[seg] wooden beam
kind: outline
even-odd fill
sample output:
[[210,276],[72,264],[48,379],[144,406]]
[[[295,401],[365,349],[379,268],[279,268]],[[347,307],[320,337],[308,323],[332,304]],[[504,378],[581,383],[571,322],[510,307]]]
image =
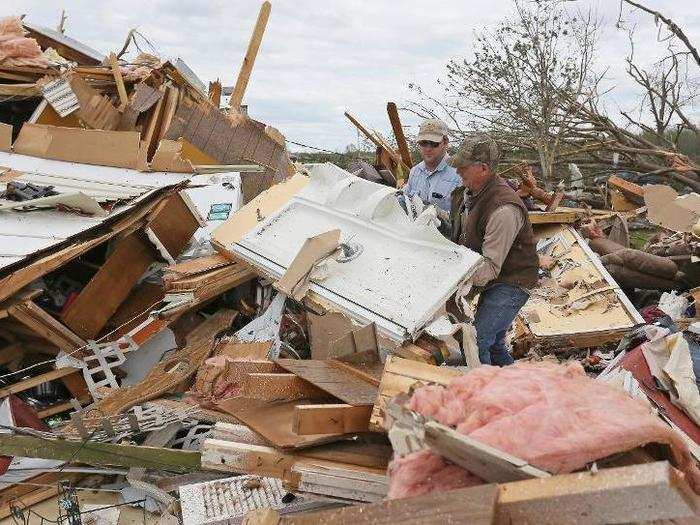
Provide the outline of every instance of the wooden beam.
[[69,367],[66,367],[48,372],[16,383],[0,389],[0,399],[10,395],[25,391],[41,384],[57,379],[59,379],[70,374],[73,374],[81,371],[81,369]]
[[265,1],[261,6],[257,20],[250,38],[249,45],[238,75],[229,104],[231,108],[236,109],[240,108],[250,77],[253,68],[271,10],[271,5],[269,1]]
[[86,346],[86,342],[68,328],[54,318],[44,310],[30,300],[12,306],[9,310],[10,315],[15,319],[32,330],[35,333],[56,346],[60,349],[70,353]]
[[363,432],[367,432],[372,409],[372,406],[353,406],[346,404],[324,404],[320,405],[302,405],[296,406],[292,426],[293,431],[301,435]]
[[394,102],[387,102],[387,111],[392,128],[403,163],[410,169],[412,166],[412,161],[407,142],[405,137],[396,105]]
[[151,469],[184,472],[200,470],[200,452],[154,447],[149,447],[93,442],[58,440],[11,434],[0,434],[0,449],[4,454],[16,456],[78,462],[96,466],[108,466],[139,467]]
[[608,469],[602,469],[596,472],[582,472],[556,476],[545,479],[526,480],[500,485],[497,524],[524,523],[542,523],[544,518],[551,524],[555,515],[557,523],[596,524],[603,523],[633,523],[694,517],[698,511],[699,496],[692,491],[680,472],[676,470],[667,462],[658,462]]
[[435,452],[488,482],[505,482],[525,479],[550,477],[549,473],[533,467],[523,460],[464,435],[449,427],[431,421],[426,423],[424,427],[425,437],[425,444]]
[[643,206],[644,204],[644,188],[637,184],[623,179],[615,175],[608,178],[608,186],[611,186],[619,191],[629,200],[635,204]]
[[346,111],[344,114],[359,131],[376,146],[383,149],[383,146],[376,136],[361,124],[356,118]]
[[123,111],[128,103],[128,98],[124,82],[118,60],[114,53],[110,53],[108,59],[116,85],[120,101],[119,111]]

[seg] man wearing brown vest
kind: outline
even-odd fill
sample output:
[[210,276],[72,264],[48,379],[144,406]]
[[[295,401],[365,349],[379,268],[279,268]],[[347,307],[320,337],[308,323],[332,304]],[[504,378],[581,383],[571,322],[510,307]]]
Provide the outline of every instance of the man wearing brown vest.
[[[538,274],[538,260],[535,240],[526,207],[513,189],[494,172],[499,156],[499,150],[494,140],[486,134],[476,134],[465,139],[449,162],[456,169],[464,184],[463,188],[456,189],[452,195],[452,240],[484,256],[470,282],[481,290],[474,318],[480,362],[501,366],[512,364],[513,360],[505,345],[505,335],[518,312],[529,298],[529,290],[537,284]],[[469,201],[468,213],[464,212],[464,203]]]

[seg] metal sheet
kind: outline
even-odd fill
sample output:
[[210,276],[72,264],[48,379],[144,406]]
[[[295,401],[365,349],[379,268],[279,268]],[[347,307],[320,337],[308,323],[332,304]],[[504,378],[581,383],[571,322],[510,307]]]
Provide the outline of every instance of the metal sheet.
[[[187,179],[186,175],[161,172],[141,172],[130,169],[82,164],[41,158],[0,151],[0,167],[6,167],[22,173],[16,180],[41,185],[51,185],[60,193],[72,193],[81,192],[102,202],[133,198],[153,189],[176,184]],[[5,191],[6,183],[0,182],[0,191]]]
[[398,203],[394,189],[361,179],[331,164],[318,164],[311,167],[309,184],[280,211],[261,222],[231,247],[232,251],[277,279],[284,273],[307,238],[334,229],[341,229],[341,242],[357,243],[363,248],[360,255],[345,263],[329,262],[327,277],[311,284],[309,289],[358,320],[375,322],[380,331],[397,341],[415,338],[461,283],[471,275],[480,259],[479,255],[444,238],[424,214],[411,222]]
[[[147,173],[129,169],[91,165],[47,159],[0,151],[0,169],[9,168],[20,173],[14,180],[46,186],[50,185],[61,194],[83,193],[101,202],[122,202],[126,204],[116,206],[107,217],[88,217],[55,210],[22,212],[4,210],[0,212],[0,270],[20,262],[23,258],[56,245],[99,225],[102,221],[131,209],[133,204],[144,198],[157,189],[175,185],[187,179],[185,175],[159,172]],[[0,182],[0,193],[6,189],[7,182]],[[14,202],[0,198],[0,205]]]

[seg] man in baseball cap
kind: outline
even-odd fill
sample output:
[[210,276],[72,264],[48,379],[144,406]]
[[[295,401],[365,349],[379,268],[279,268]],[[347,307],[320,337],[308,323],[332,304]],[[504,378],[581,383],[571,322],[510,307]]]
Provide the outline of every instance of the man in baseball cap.
[[[471,285],[481,288],[479,299],[474,318],[480,361],[485,364],[504,365],[513,364],[513,359],[505,346],[505,335],[518,312],[529,298],[529,290],[537,284],[539,263],[536,251],[536,243],[526,207],[518,195],[495,171],[500,155],[500,151],[495,141],[488,134],[478,133],[466,138],[449,162],[456,170],[464,185],[453,193],[452,220],[452,240],[482,255],[483,259],[470,280]],[[468,197],[469,211],[465,213],[462,203]]]
[[455,169],[448,164],[447,148],[449,143],[447,126],[440,119],[427,119],[421,123],[418,136],[418,143],[420,154],[423,160],[411,169],[407,183],[403,190],[408,197],[418,196],[426,205],[431,204],[435,205],[440,215],[447,221],[451,207],[451,194],[454,189],[461,185],[461,180]]

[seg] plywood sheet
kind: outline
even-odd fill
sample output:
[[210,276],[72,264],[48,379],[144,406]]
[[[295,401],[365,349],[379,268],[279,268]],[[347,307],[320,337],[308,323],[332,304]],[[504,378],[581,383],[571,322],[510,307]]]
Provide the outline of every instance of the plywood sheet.
[[336,441],[347,434],[320,434],[298,435],[293,432],[292,427],[294,416],[295,406],[307,404],[318,404],[319,400],[285,402],[281,403],[270,403],[254,399],[242,398],[230,398],[219,403],[218,408],[230,414],[260,434],[277,447],[284,448],[301,448]]
[[333,362],[329,361],[278,359],[277,363],[284,368],[347,403],[354,406],[369,405],[373,404],[376,399],[378,391],[375,386],[343,368],[334,366]]

